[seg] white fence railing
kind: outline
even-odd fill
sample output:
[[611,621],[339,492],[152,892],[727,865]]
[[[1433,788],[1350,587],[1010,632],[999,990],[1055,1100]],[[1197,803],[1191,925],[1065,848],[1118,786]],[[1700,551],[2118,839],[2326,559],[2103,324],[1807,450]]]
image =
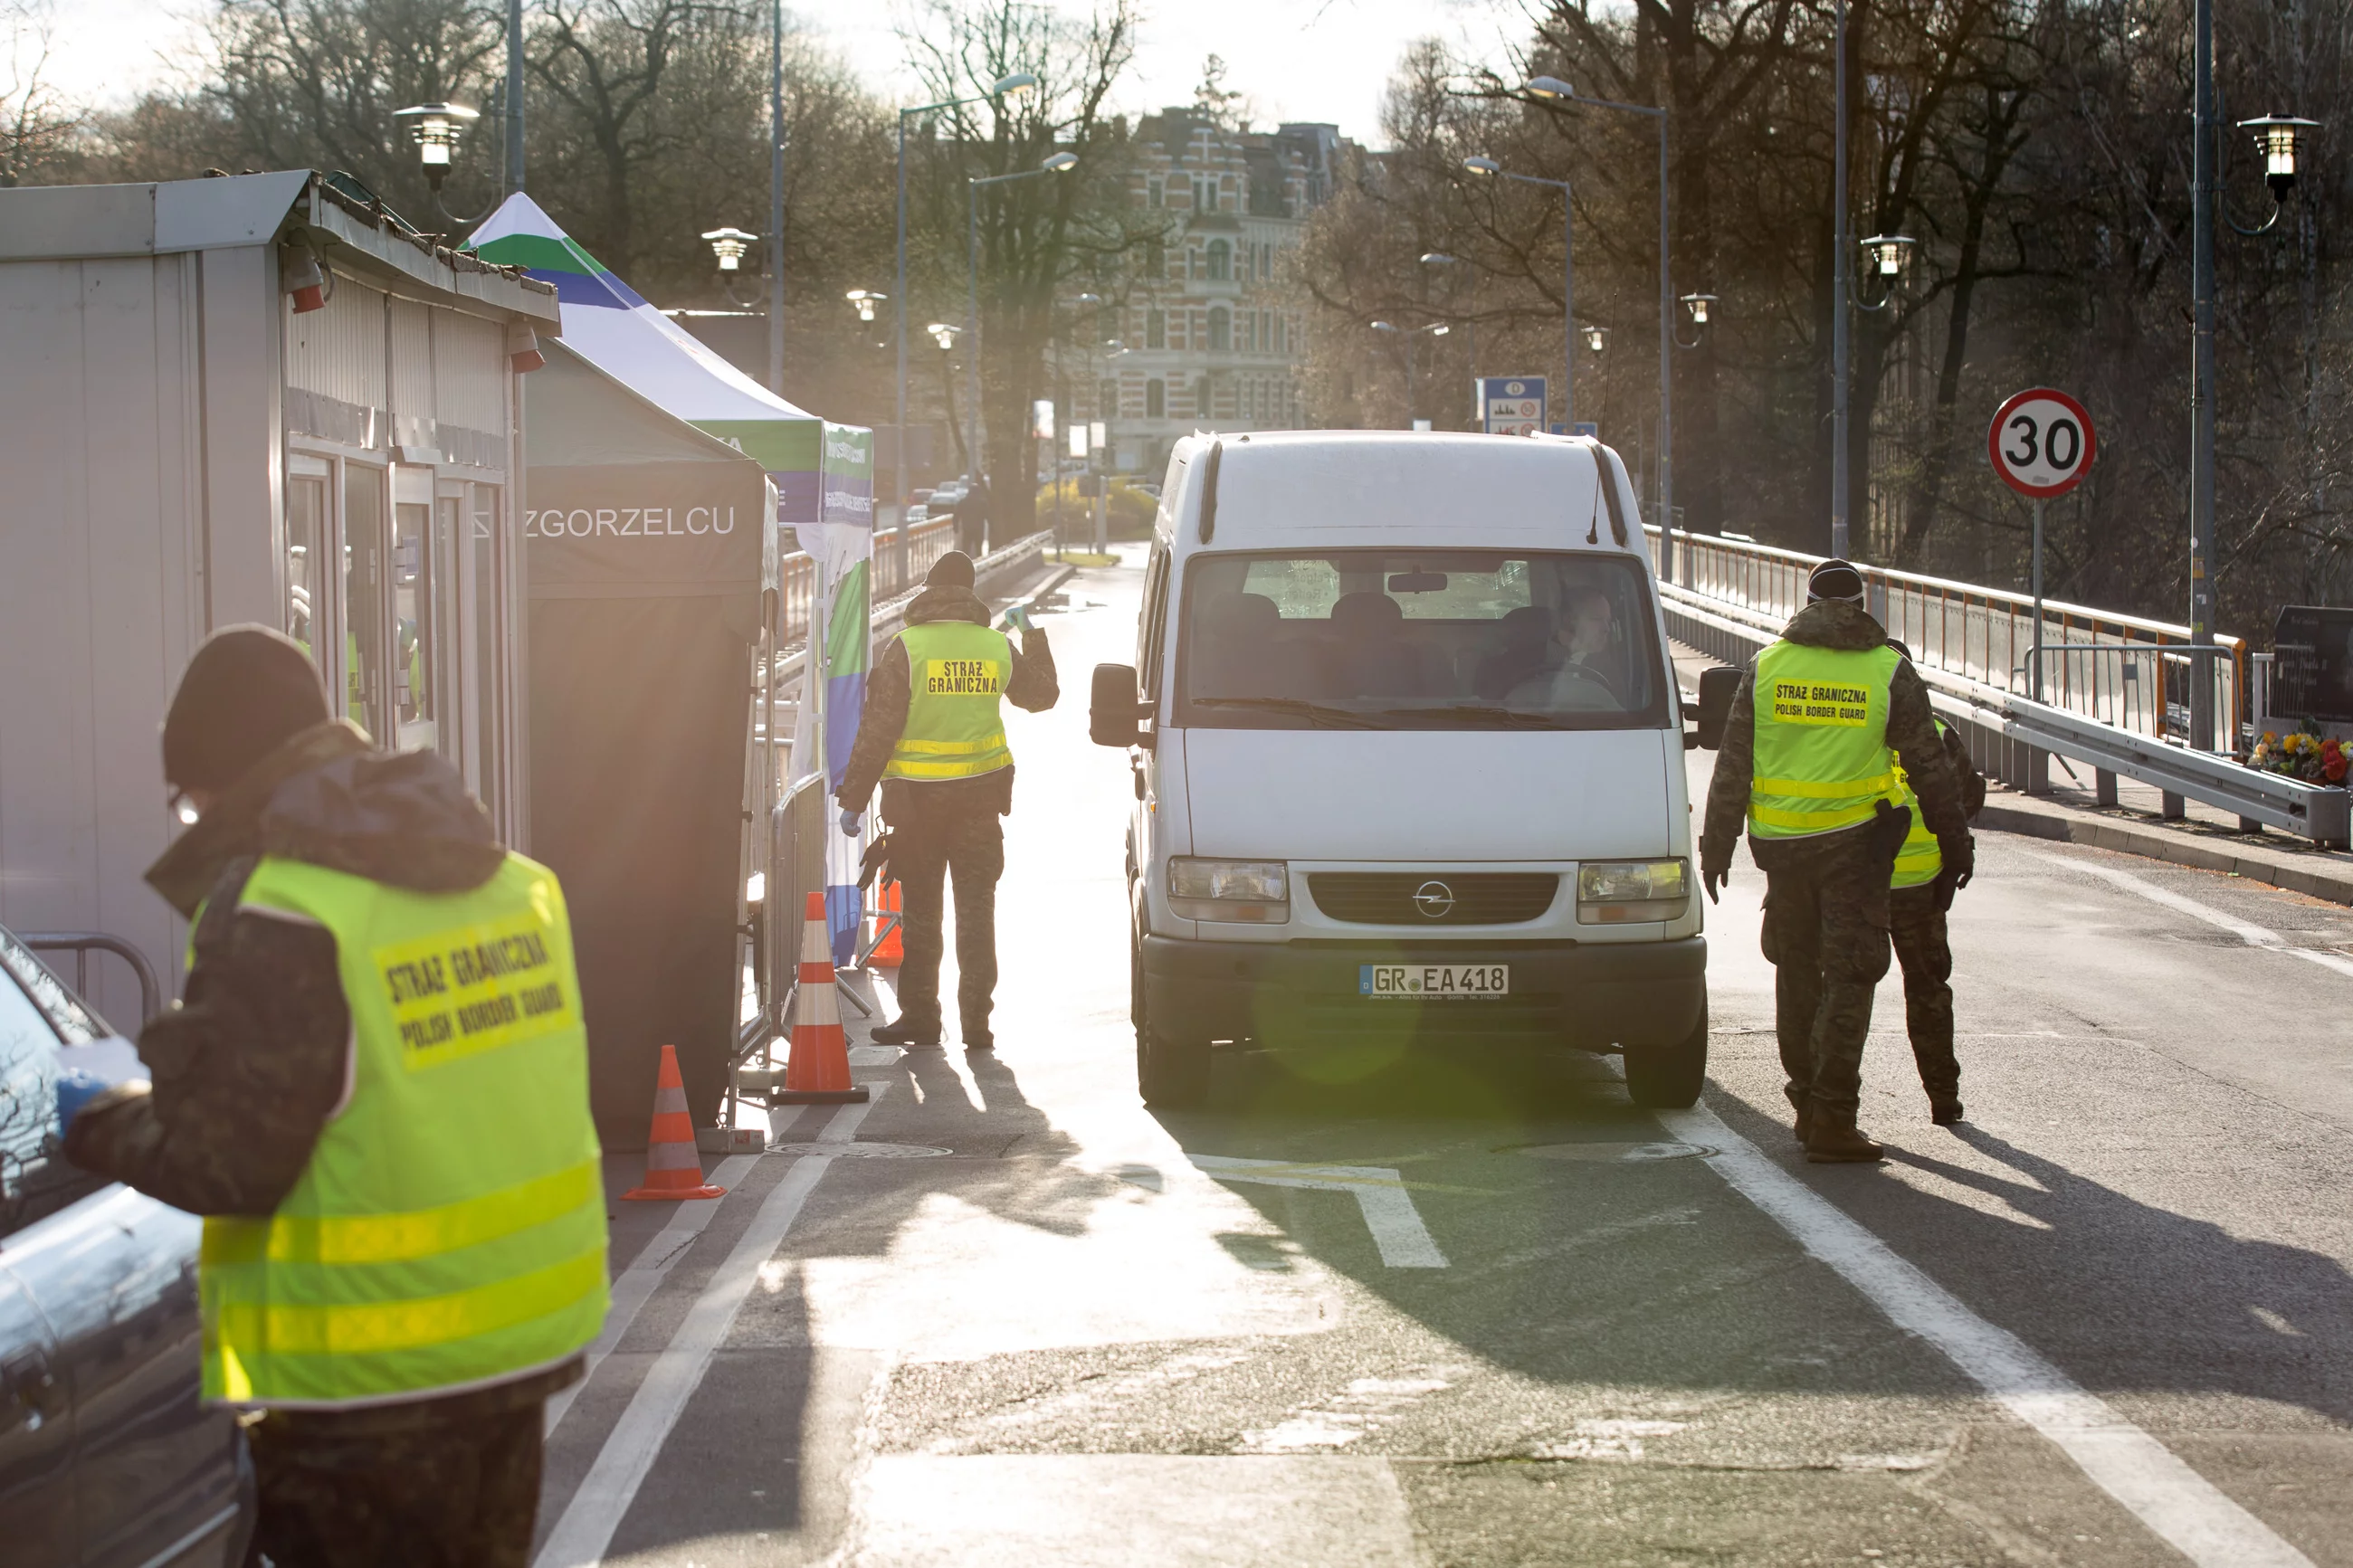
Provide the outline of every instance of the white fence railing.
[[[2042,625],[2043,702],[2145,737],[2184,736],[2193,667],[2187,627],[2046,599]],[[1918,666],[2013,695],[2032,695],[2030,651],[2036,642],[2032,599],[2029,595],[1875,566],[1861,565],[1871,608],[1893,636],[1907,643]],[[1807,578],[1820,557],[1746,542],[1676,532],[1676,582],[1702,600],[1782,622],[1804,606]],[[2245,706],[2247,651],[2242,638],[2218,636],[2211,661],[2219,749],[2238,751],[2253,712]],[[1660,553],[1659,530],[1645,526],[1654,564]]]

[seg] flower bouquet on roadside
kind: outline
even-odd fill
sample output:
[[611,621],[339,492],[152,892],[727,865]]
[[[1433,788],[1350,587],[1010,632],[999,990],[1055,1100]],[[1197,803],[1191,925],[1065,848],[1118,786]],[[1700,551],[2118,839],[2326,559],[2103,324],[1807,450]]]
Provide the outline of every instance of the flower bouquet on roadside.
[[2282,736],[2266,731],[2247,759],[2250,766],[2316,784],[2343,786],[2353,758],[2345,743],[2304,731]]

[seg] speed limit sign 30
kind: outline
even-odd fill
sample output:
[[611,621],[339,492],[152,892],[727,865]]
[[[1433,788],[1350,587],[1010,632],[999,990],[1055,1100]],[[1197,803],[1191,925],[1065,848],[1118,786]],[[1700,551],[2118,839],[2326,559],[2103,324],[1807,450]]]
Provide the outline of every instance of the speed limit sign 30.
[[2095,440],[2092,421],[2083,405],[2066,394],[2050,388],[2034,388],[2011,395],[1999,408],[1988,435],[1989,455],[1997,472],[2013,489],[2034,500],[2047,500],[2066,493],[2079,482],[2094,457]]

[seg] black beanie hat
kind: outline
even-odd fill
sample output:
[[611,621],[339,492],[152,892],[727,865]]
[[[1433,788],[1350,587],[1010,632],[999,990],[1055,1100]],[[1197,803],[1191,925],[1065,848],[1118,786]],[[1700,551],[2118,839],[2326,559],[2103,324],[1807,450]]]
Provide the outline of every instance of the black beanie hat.
[[951,550],[941,556],[930,569],[925,579],[925,586],[973,587],[976,581],[974,562],[968,554],[959,550]]
[[227,627],[210,636],[195,653],[181,679],[164,724],[162,742],[165,781],[176,788],[221,791],[234,784],[253,764],[298,732],[332,718],[322,679],[302,646],[276,630],[257,624]]
[[1832,558],[1819,563],[1810,574],[1808,588],[1810,601],[1831,599],[1861,603],[1864,596],[1864,585],[1859,571],[1851,563],[1841,559]]

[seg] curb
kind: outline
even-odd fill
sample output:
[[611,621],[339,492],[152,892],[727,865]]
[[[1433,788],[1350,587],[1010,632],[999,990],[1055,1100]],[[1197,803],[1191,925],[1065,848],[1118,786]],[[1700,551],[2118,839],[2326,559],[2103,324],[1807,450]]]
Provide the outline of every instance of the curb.
[[2240,854],[2228,846],[2110,818],[2027,809],[1988,800],[1974,826],[2137,855],[2187,867],[2232,875],[2339,904],[2353,906],[2353,868],[2302,866],[2291,860]]

